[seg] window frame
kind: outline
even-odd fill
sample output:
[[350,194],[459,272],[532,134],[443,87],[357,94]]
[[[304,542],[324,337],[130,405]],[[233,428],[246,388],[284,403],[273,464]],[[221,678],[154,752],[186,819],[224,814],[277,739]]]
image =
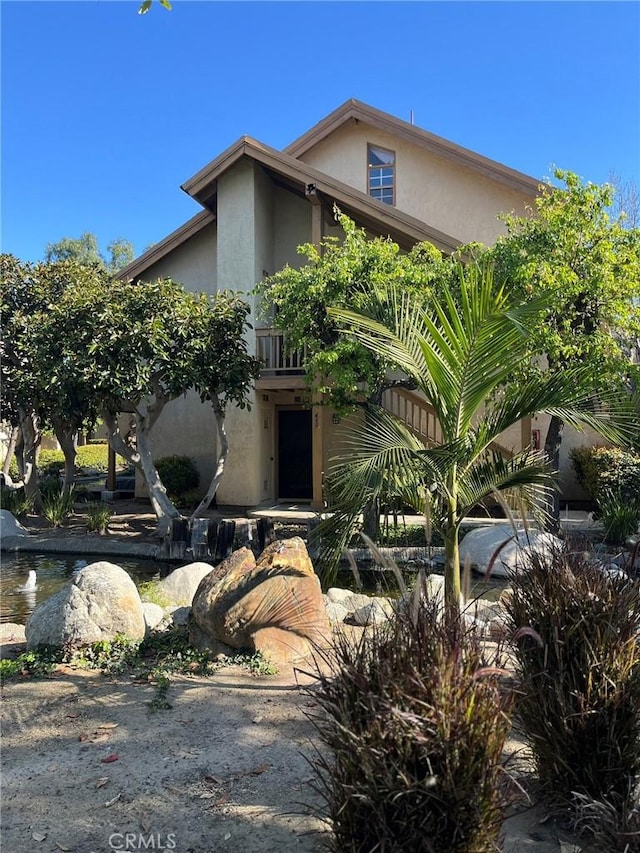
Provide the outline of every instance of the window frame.
[[[383,204],[392,206],[396,206],[396,151],[392,149],[388,149],[375,143],[367,142],[367,173],[366,177],[367,195]],[[379,187],[372,187],[371,179],[373,170],[382,170],[387,169],[391,170],[391,186],[385,186],[382,182],[384,179],[382,175],[379,176],[381,183]],[[388,165],[371,165],[371,149],[376,149],[387,154],[392,155],[393,159],[392,164]],[[379,196],[372,193],[372,189],[377,189],[382,192],[391,188],[391,196],[392,200],[390,202]]]

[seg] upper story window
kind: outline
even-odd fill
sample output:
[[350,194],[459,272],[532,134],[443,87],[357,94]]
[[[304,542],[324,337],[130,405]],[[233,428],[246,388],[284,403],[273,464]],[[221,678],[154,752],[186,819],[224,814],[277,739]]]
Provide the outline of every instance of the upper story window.
[[393,205],[395,200],[395,153],[369,144],[368,149],[368,189],[369,195],[387,204]]

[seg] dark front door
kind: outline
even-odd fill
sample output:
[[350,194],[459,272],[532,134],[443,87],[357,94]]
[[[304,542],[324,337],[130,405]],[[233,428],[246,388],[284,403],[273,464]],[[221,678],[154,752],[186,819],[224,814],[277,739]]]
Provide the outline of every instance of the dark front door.
[[312,445],[311,410],[282,410],[278,412],[278,495],[279,499],[312,499]]

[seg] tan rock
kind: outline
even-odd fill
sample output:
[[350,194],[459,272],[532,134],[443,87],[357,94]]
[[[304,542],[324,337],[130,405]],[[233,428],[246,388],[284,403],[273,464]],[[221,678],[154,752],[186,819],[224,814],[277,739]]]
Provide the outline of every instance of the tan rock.
[[199,629],[210,637],[236,649],[259,650],[276,665],[294,661],[310,655],[317,645],[323,645],[330,636],[330,625],[326,613],[320,585],[304,543],[299,537],[268,545],[257,563],[251,551],[245,548],[236,551],[214,571],[202,580],[193,601],[192,616]]

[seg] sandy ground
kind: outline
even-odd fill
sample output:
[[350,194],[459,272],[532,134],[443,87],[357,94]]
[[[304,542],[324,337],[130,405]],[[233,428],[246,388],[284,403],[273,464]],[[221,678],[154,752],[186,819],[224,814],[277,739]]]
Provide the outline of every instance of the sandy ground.
[[[313,772],[309,762],[314,753],[314,728],[307,715],[314,713],[313,679],[290,668],[274,676],[255,676],[235,668],[224,668],[208,679],[174,676],[167,696],[171,709],[151,711],[155,688],[127,677],[114,678],[62,666],[51,678],[11,681],[2,687],[2,773],[1,844],[3,853],[41,852],[106,853],[116,850],[174,850],[178,853],[281,853],[323,850],[331,832],[319,813],[321,803],[312,786]],[[537,808],[521,797],[506,825],[502,849],[508,853],[577,853],[580,849]],[[134,507],[121,506],[109,536],[147,542],[154,518]],[[85,527],[77,516],[58,536],[82,535]]]

